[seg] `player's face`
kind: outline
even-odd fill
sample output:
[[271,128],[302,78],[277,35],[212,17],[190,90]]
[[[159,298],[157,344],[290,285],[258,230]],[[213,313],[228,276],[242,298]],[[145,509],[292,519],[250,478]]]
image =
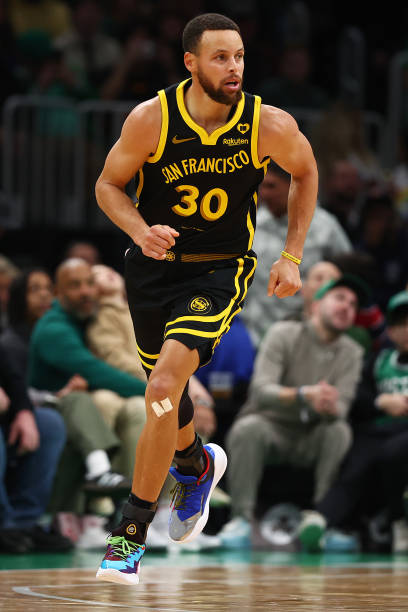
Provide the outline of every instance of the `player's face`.
[[320,301],[320,314],[321,320],[327,329],[336,332],[343,332],[349,329],[353,325],[358,308],[358,302],[356,294],[352,290],[347,287],[336,287],[327,293]]
[[204,31],[199,45],[198,54],[194,56],[195,60],[191,74],[195,73],[202,88],[209,97],[216,102],[227,105],[237,104],[241,98],[244,66],[244,52],[242,40],[238,32],[231,30],[220,30],[218,31]]

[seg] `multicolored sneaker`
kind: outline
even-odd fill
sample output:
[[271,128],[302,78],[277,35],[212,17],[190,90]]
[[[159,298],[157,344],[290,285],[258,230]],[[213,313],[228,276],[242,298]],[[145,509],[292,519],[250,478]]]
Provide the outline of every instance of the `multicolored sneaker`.
[[121,536],[110,536],[107,540],[108,548],[100,567],[97,572],[96,578],[110,582],[128,585],[134,585],[139,583],[140,560],[145,551],[145,545],[140,545]]
[[223,449],[215,444],[207,444],[203,448],[208,460],[207,470],[198,478],[194,476],[180,474],[176,468],[170,468],[170,474],[176,482],[172,491],[173,495],[170,508],[171,512],[169,522],[169,534],[171,539],[176,542],[187,542],[193,540],[203,529],[208,519],[210,498],[214,489],[224,473],[227,465],[227,457]]

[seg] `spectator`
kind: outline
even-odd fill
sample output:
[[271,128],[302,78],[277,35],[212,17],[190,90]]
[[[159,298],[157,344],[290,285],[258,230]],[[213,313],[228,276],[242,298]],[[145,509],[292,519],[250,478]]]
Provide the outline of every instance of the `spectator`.
[[83,259],[91,266],[102,263],[102,257],[100,251],[96,245],[91,242],[85,241],[71,241],[67,246],[64,255],[63,260],[75,258]]
[[388,522],[393,531],[393,552],[408,552],[408,526],[404,517],[403,492],[408,483],[408,376],[407,364],[408,344],[408,292],[404,291],[392,296],[387,307],[387,329],[394,346],[386,349],[366,363],[351,414],[354,427],[354,441],[336,480],[328,492],[316,505],[317,512],[307,513],[300,527],[300,538],[307,550],[318,550],[324,541],[323,534],[326,527],[345,527],[354,516],[356,509],[375,479],[374,488],[380,491]]
[[349,160],[343,158],[336,160],[329,164],[325,173],[320,175],[321,181],[321,189],[322,196],[320,199],[320,205],[335,217],[351,241],[355,238],[359,221],[359,215],[365,192],[365,188],[357,169]]
[[278,75],[274,77],[268,77],[262,80],[259,85],[259,92],[264,103],[290,110],[301,108],[312,109],[320,109],[326,107],[329,102],[328,94],[323,89],[311,83],[311,60],[310,53],[307,47],[300,45],[286,47],[282,52],[278,68]]
[[383,311],[392,295],[404,288],[408,266],[408,253],[407,249],[408,235],[408,229],[396,209],[391,197],[385,194],[367,198],[362,209],[358,235],[355,241],[355,246],[357,250],[364,252],[371,256],[375,262],[376,274],[382,281],[375,288],[375,300]]
[[11,366],[6,350],[0,346],[0,553],[26,553],[30,551],[64,551],[73,547],[70,541],[54,530],[45,528],[39,525],[39,520],[45,511],[50,494],[57,465],[65,440],[65,430],[62,418],[50,408],[33,408],[26,391],[23,377]]
[[[266,291],[272,263],[279,258],[281,247],[286,238],[287,220],[287,202],[291,179],[290,175],[274,163],[270,163],[264,180],[261,184],[259,194],[260,200],[255,237],[253,247],[258,256],[258,264],[253,283],[242,316],[256,347],[271,324],[284,318],[301,307],[302,299],[300,294],[281,300],[275,297],[269,298]],[[317,206],[305,242],[300,275],[304,278],[313,264],[335,254],[351,250],[351,243],[334,217],[325,210]]]
[[258,489],[265,463],[271,456],[273,462],[288,463],[295,466],[313,467],[315,476],[313,501],[319,502],[327,492],[351,443],[351,431],[346,419],[358,380],[362,361],[362,349],[344,333],[353,324],[359,301],[365,299],[365,289],[356,278],[343,276],[322,286],[316,295],[312,316],[308,322],[286,321],[271,326],[261,346],[255,362],[255,371],[251,383],[248,400],[232,427],[227,438],[229,465],[227,476],[232,503],[232,520],[223,527],[220,536],[225,546],[248,543],[255,511]]
[[[65,386],[71,377],[79,374],[86,382],[89,392],[99,391],[93,397],[108,423],[113,423],[116,431],[122,442],[116,461],[120,472],[131,475],[136,444],[145,421],[145,411],[141,409],[139,398],[134,403],[133,398],[143,396],[146,385],[135,377],[108,364],[95,356],[87,347],[85,342],[86,326],[97,311],[97,296],[96,287],[93,279],[91,266],[81,259],[69,259],[61,263],[56,272],[56,292],[57,298],[47,312],[37,323],[32,334],[30,346],[29,375],[30,385],[40,389],[46,388],[55,391]],[[130,398],[127,402],[123,402],[123,398]]]
[[8,258],[3,255],[0,255],[0,330],[6,326],[7,322],[7,308],[9,297],[9,288],[12,281],[19,273],[19,269]]
[[312,146],[315,153],[322,179],[324,184],[332,166],[338,161],[346,161],[353,165],[365,189],[378,184],[384,184],[385,174],[376,155],[369,146],[364,124],[364,116],[362,111],[354,105],[346,104],[343,100],[338,100],[323,114],[319,122],[315,126],[314,133],[311,137]]
[[127,101],[132,100],[142,101],[153,97],[160,88],[160,83],[166,82],[166,76],[164,72],[164,68],[160,63],[157,56],[157,47],[156,42],[150,31],[150,27],[139,23],[126,42],[123,55],[105,81],[101,89],[101,97],[106,100],[114,99]]
[[[29,388],[29,394],[32,402],[38,406],[48,405],[56,409],[63,417],[67,432],[67,442],[62,454],[50,506],[53,513],[77,508],[77,497],[85,475],[86,486],[102,495],[124,491],[129,486],[129,482],[121,476],[112,472],[109,455],[119,448],[119,440],[104,421],[87,390],[86,382],[80,376],[72,376],[65,386],[52,393],[46,388],[40,389]],[[45,270],[38,267],[23,271],[11,284],[9,306],[9,324],[0,337],[0,345],[6,351],[10,363],[24,380],[27,380],[29,344],[32,330],[35,324],[50,307],[53,297],[51,279]]]
[[73,28],[58,37],[54,42],[55,47],[62,53],[63,62],[72,72],[76,78],[78,86],[90,87],[94,98],[99,97],[99,88],[116,63],[120,61],[121,55],[121,48],[119,42],[102,32],[102,20],[103,16],[101,4],[95,0],[80,0],[73,11]]
[[62,34],[69,29],[71,21],[70,12],[66,2],[59,0],[38,0],[33,2],[32,0],[11,0],[9,10],[11,24],[16,35],[23,34],[30,30],[40,30],[46,33],[52,38]]
[[370,338],[370,351],[376,353],[389,343],[386,331],[385,315],[374,297],[378,294],[378,287],[381,286],[382,280],[379,276],[378,269],[375,259],[370,254],[357,250],[350,251],[352,252],[336,255],[331,258],[331,262],[340,268],[342,274],[353,274],[365,281],[370,288],[371,292],[371,299],[359,309],[354,326],[351,330],[358,328],[366,330]]
[[336,280],[340,278],[341,272],[337,265],[329,261],[322,260],[318,262],[310,267],[302,286],[301,293],[303,300],[303,307],[287,318],[291,320],[306,320],[310,318],[312,314],[312,308],[314,301],[314,297],[318,289],[327,282],[331,280]]

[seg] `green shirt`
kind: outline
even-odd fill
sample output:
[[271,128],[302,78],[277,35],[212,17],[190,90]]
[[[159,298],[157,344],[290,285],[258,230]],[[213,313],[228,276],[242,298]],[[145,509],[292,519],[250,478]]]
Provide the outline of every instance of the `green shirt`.
[[84,340],[85,324],[63,309],[58,300],[55,300],[52,306],[37,323],[33,331],[30,342],[29,361],[29,385],[39,389],[45,389],[55,392],[64,387],[73,375],[80,374],[88,383],[90,390],[103,389],[108,389],[117,393],[124,398],[144,394],[146,384],[131,375],[112,366],[94,356],[87,347]]
[[[392,349],[384,349],[377,358],[374,368],[374,374],[379,394],[384,393],[390,394],[397,393],[408,395],[408,364],[402,364],[398,362],[399,351]],[[380,424],[394,420],[404,421],[408,421],[408,417],[395,417],[386,414],[376,419],[376,423]]]

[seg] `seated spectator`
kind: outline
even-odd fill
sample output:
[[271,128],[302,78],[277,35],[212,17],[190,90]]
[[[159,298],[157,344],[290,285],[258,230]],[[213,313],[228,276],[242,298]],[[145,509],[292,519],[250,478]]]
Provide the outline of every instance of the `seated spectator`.
[[361,305],[357,315],[355,323],[350,334],[357,328],[363,328],[370,335],[370,351],[376,353],[383,348],[389,343],[386,332],[386,326],[385,317],[382,309],[376,301],[377,289],[381,284],[382,279],[378,274],[378,269],[374,258],[370,255],[362,251],[354,250],[353,251],[333,256],[330,261],[339,268],[342,274],[353,274],[365,281],[370,288],[370,299],[365,305]]
[[12,366],[5,349],[0,346],[0,553],[26,553],[32,551],[64,551],[72,548],[71,541],[52,529],[46,529],[38,523],[44,513],[49,499],[58,462],[65,440],[65,430],[62,418],[51,408],[34,408],[27,394],[24,379]]
[[7,307],[9,296],[9,288],[12,281],[19,273],[19,269],[7,258],[3,255],[0,255],[0,330],[6,326],[7,322]]
[[63,259],[64,260],[75,258],[79,258],[84,260],[91,266],[101,263],[102,259],[100,251],[96,245],[91,242],[85,241],[71,241],[66,248]]
[[[145,410],[141,406],[139,401],[133,402],[133,398],[144,396],[146,384],[135,377],[97,358],[88,348],[85,342],[86,326],[97,310],[97,293],[91,266],[81,259],[69,259],[61,263],[56,272],[56,298],[49,310],[36,324],[30,341],[29,380],[31,385],[39,389],[48,388],[51,392],[63,388],[73,376],[80,375],[85,381],[90,392],[99,391],[93,397],[107,422],[112,423],[122,443],[115,460],[119,470],[127,475],[132,473],[136,443],[145,422]],[[123,398],[130,398],[128,402],[123,402]]]
[[157,52],[157,44],[150,25],[139,22],[125,41],[123,53],[102,86],[100,91],[102,100],[119,100],[128,101],[132,100],[143,101],[155,96],[157,91],[166,80],[165,66],[160,64]]
[[391,296],[404,288],[408,266],[408,252],[406,247],[408,239],[408,229],[398,212],[391,197],[384,193],[374,197],[370,197],[366,199],[362,208],[358,236],[355,241],[355,249],[369,254],[375,262],[376,276],[382,280],[375,288],[375,299],[379,306],[384,311]]
[[[50,392],[48,388],[39,389],[29,388],[29,394],[32,402],[37,406],[45,405],[56,409],[63,417],[67,432],[67,442],[61,457],[50,505],[52,513],[75,509],[79,490],[84,481],[84,471],[86,487],[101,495],[127,491],[130,484],[128,480],[112,471],[109,456],[119,448],[120,441],[105,422],[88,392],[86,381],[77,375],[73,375],[62,388]],[[49,309],[53,300],[52,282],[47,272],[41,268],[25,269],[11,284],[9,306],[9,324],[0,337],[0,346],[6,350],[9,361],[23,379],[27,380],[29,345],[32,330],[35,324]]]
[[309,51],[307,47],[300,45],[287,47],[283,50],[280,59],[277,76],[265,78],[259,85],[259,93],[263,99],[264,103],[286,109],[296,109],[300,108],[315,109],[320,109],[326,107],[329,102],[329,98],[326,92],[319,87],[313,84],[310,79],[311,69],[311,59]]
[[288,320],[308,320],[312,314],[312,308],[314,301],[314,297],[319,288],[327,282],[331,280],[336,280],[340,278],[341,272],[337,265],[328,261],[323,260],[318,262],[310,267],[305,279],[302,284],[301,293],[303,300],[302,308],[287,317]]
[[290,321],[280,322],[271,326],[258,352],[249,392],[249,398],[227,436],[227,447],[229,458],[227,477],[232,503],[232,520],[223,527],[220,534],[224,546],[249,545],[251,533],[251,522],[254,518],[258,491],[264,467],[268,462],[313,468],[315,479],[313,499],[317,503],[324,497],[335,479],[339,467],[351,443],[351,431],[346,419],[359,377],[362,363],[362,349],[344,334],[354,321],[359,301],[365,299],[365,289],[355,277],[343,276],[322,286],[316,295],[310,320],[302,322]]
[[[287,230],[287,205],[291,176],[276,164],[270,162],[265,178],[260,186],[259,195],[260,201],[257,219],[257,226],[253,247],[258,256],[258,263],[251,289],[248,295],[246,304],[242,312],[242,318],[248,329],[256,347],[272,323],[283,319],[293,312],[301,308],[302,298],[300,294],[281,300],[275,296],[267,297],[267,288],[271,266],[280,256],[280,252],[285,242]],[[335,218],[325,210],[317,206],[306,238],[300,271],[302,278],[306,276],[310,267],[317,262],[339,253],[351,251],[351,243]]]
[[320,175],[319,198],[321,206],[335,217],[350,240],[353,241],[358,233],[358,228],[360,209],[365,196],[366,186],[361,178],[357,169],[349,159],[345,158],[336,158],[330,163],[326,162],[325,169]]
[[360,382],[351,413],[354,430],[353,444],[335,481],[325,496],[317,501],[316,511],[307,513],[299,529],[301,540],[306,550],[317,550],[325,546],[324,532],[326,527],[343,528],[354,518],[357,506],[367,494],[367,490],[374,476],[376,489],[380,489],[388,520],[393,532],[393,552],[408,552],[408,524],[404,516],[403,493],[408,484],[408,373],[407,366],[408,344],[408,292],[404,291],[392,296],[387,307],[387,332],[394,346],[386,349],[366,363]]
[[[311,316],[315,293],[324,283],[332,279],[337,280],[342,274],[341,270],[334,263],[327,261],[322,261],[312,266],[302,286],[301,291],[303,299],[303,308],[292,315],[289,315],[285,320],[306,320]],[[369,332],[364,326],[355,324],[348,329],[346,333],[362,346],[367,354],[372,349],[372,340]],[[356,317],[356,322],[363,307],[366,308],[367,304],[359,304],[359,311]],[[367,296],[371,292],[367,284]],[[348,253],[343,256],[347,257]],[[361,282],[363,282],[360,276]]]
[[72,71],[75,76],[78,86],[89,86],[94,98],[99,97],[99,90],[100,86],[115,64],[120,61],[121,53],[120,44],[114,39],[104,33],[102,29],[103,11],[101,4],[95,0],[83,0],[77,3],[73,11],[73,27],[67,32],[58,37],[54,42],[55,47],[62,53],[63,62]]

